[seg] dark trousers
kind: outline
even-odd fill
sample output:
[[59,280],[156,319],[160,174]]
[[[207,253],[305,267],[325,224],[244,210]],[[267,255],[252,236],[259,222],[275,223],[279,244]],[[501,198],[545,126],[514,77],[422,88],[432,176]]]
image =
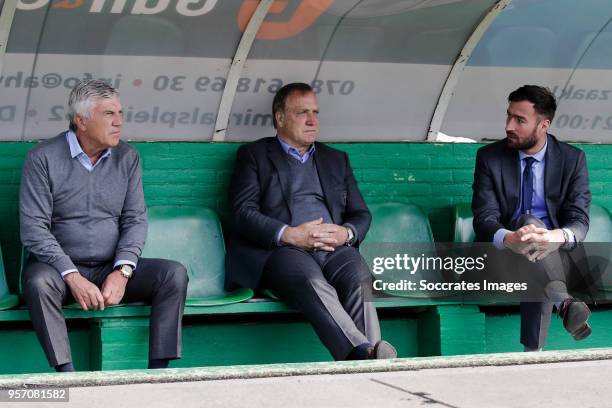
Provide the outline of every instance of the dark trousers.
[[[529,270],[533,277],[535,286],[543,288],[542,298],[549,298],[549,301],[537,302],[520,302],[521,328],[521,343],[532,350],[544,347],[547,339],[554,303],[562,301],[564,297],[568,297],[567,290],[568,276],[577,273],[568,254],[564,251],[557,250],[551,253],[542,260],[532,263],[522,255],[512,254],[510,262],[519,270]],[[514,226],[515,230],[527,225],[532,224],[541,228],[546,228],[545,224],[538,218],[532,215],[523,215],[516,222]],[[548,292],[544,293],[546,288],[551,287],[563,290],[554,293]]]
[[[186,268],[181,264],[171,260],[141,258],[136,269],[127,284],[122,303],[137,302],[146,302],[151,304],[151,310],[149,340],[149,359],[175,359],[181,357],[181,323],[185,301],[188,279]],[[66,325],[61,306],[75,301],[69,288],[63,280],[59,272],[51,266],[34,260],[30,257],[24,268],[22,280],[25,298],[29,308],[32,323],[49,362],[51,366],[72,362],[71,354]],[[113,270],[113,262],[94,265],[76,264],[80,274],[99,287]]]
[[320,251],[312,252],[294,247],[287,246],[276,249],[269,258],[264,268],[261,285],[269,289],[282,300],[302,313],[313,326],[314,330],[336,360],[346,359],[354,347],[366,343],[374,344],[380,340],[380,329],[377,315],[373,303],[365,301],[362,284],[370,282],[371,277],[367,264],[355,248],[342,246],[331,252]]

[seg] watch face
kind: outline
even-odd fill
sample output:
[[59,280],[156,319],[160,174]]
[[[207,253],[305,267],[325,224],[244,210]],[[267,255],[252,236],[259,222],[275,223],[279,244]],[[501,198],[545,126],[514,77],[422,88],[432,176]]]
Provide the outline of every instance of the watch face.
[[133,268],[129,265],[122,265],[120,268],[120,270],[123,276],[127,277],[125,278],[129,278],[131,277],[133,272]]

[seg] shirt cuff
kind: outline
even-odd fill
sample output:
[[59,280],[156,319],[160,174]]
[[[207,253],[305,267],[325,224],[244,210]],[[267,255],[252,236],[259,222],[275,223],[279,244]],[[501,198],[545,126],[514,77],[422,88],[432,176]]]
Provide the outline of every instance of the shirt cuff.
[[76,266],[72,261],[68,255],[62,254],[54,258],[49,264],[54,267],[58,273],[62,274],[62,276],[68,271],[79,270]]
[[569,250],[573,249],[576,245],[576,241],[575,236],[572,230],[568,228],[562,228],[562,230],[566,232],[569,238],[568,242],[564,244],[564,248]]
[[136,268],[136,264],[133,262],[129,260],[119,260],[115,262],[114,266],[115,270],[119,265],[127,265],[125,264],[132,266],[132,267],[135,271]]
[[276,244],[277,246],[281,246],[282,244],[281,239],[282,235],[287,227],[289,226],[287,225],[286,224],[281,227],[276,236]]
[[513,231],[511,231],[503,228],[499,228],[495,233],[493,239],[493,243],[496,248],[500,250],[501,250],[505,249],[504,240],[505,236],[510,233]]
[[78,270],[76,269],[71,269],[61,272],[62,279],[63,278],[65,278],[65,276],[71,273],[78,272]]
[[125,264],[136,265],[142,252],[134,253],[138,249],[134,248],[134,251],[126,250],[122,250],[116,251],[114,259],[114,265]]

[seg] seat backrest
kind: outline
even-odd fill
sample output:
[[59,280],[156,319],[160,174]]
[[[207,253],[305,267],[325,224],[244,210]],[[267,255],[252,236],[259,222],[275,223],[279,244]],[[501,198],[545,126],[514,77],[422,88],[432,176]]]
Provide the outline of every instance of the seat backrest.
[[171,259],[180,262],[187,268],[189,279],[187,298],[198,298],[224,295],[225,263],[225,248],[221,225],[215,212],[207,208],[179,207],[154,207],[149,210],[148,218],[149,222],[149,230],[142,257]]
[[473,242],[475,238],[475,233],[473,227],[473,216],[470,203],[460,203],[455,205],[454,218],[454,236],[453,241],[457,243],[464,243]]
[[589,229],[584,242],[612,242],[612,219],[607,209],[599,205],[593,204],[590,209],[589,216],[590,218]]
[[374,204],[369,206],[372,216],[372,223],[364,244],[397,243],[418,242],[422,243],[433,242],[433,236],[429,222],[427,217],[419,207],[411,204],[395,203],[384,203],[380,204]]
[[[360,251],[376,278],[389,282],[397,282],[407,277],[406,272],[402,270],[386,270],[382,276],[376,271],[375,262],[377,258],[393,258],[399,254],[409,254],[413,256],[420,254],[435,252],[433,241],[433,236],[427,215],[417,205],[397,203],[383,203],[369,206],[372,216],[372,224],[364,242],[360,247]],[[429,296],[423,293],[400,291],[383,290],[388,295],[396,296],[423,297]],[[428,278],[433,281],[440,277],[431,275]]]

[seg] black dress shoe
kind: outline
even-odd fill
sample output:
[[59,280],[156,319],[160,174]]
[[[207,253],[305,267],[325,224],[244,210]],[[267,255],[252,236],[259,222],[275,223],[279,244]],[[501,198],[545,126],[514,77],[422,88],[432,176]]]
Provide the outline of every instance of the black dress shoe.
[[582,340],[589,336],[593,332],[587,321],[590,315],[590,311],[588,307],[584,302],[571,298],[566,298],[561,304],[559,308],[559,316],[563,319],[563,323],[566,330],[572,335],[575,340]]
[[371,357],[373,359],[388,359],[397,358],[397,352],[395,348],[388,342],[384,340],[379,340],[375,345]]

